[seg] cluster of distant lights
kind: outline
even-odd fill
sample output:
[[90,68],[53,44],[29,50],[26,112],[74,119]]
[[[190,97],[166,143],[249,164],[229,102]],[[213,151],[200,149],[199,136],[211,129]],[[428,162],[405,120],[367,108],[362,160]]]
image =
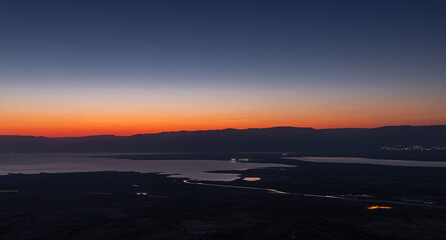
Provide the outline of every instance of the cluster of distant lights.
[[247,162],[250,160],[247,158],[237,158],[239,159],[235,158],[231,158],[230,161],[234,163],[237,162]]
[[439,145],[435,146],[428,146],[430,147],[420,145],[408,146],[396,145],[394,146],[388,146],[380,147],[381,150],[392,151],[446,151],[446,146]]

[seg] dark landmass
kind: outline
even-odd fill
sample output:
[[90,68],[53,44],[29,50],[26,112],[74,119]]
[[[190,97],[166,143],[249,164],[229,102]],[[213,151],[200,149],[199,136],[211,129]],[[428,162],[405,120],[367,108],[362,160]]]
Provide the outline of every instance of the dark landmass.
[[399,159],[430,160],[446,161],[446,124],[438,126],[396,126],[368,129],[323,129],[319,130],[308,128],[281,127],[258,129],[248,129],[242,130],[232,129],[201,131],[191,131],[169,132],[154,134],[142,134],[130,136],[115,136],[111,135],[62,138],[53,138],[26,136],[0,136],[0,152],[131,152],[204,152],[291,152],[299,155],[318,156],[344,156]]
[[[277,189],[291,194],[276,194],[261,190],[228,188],[184,183],[183,179],[169,178],[155,174],[112,172],[23,175],[19,174],[0,176],[0,239],[195,239],[340,239],[388,240],[393,239],[444,239],[446,232],[446,168],[434,168],[377,166],[371,165],[314,163],[283,159],[277,159],[278,154],[249,155],[255,162],[278,162],[296,165],[295,168],[254,169],[245,171],[233,171],[245,177],[260,177],[261,181],[249,182],[239,180],[232,182],[201,182],[205,183]],[[372,205],[389,206],[393,209],[366,209]],[[181,158],[182,154],[174,154],[172,158]],[[204,154],[202,159],[208,158],[210,154]],[[134,159],[142,160],[135,154]],[[239,157],[249,157],[240,153]],[[329,196],[342,198],[336,199]]]

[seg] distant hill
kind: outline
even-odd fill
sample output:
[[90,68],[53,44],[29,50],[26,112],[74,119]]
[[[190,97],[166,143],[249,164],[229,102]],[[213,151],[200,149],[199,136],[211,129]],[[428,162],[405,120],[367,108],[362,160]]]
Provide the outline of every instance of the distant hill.
[[[55,138],[24,136],[10,136],[0,135],[0,152],[149,152],[296,152],[304,155],[359,156],[409,158],[419,158],[416,156],[446,160],[444,150],[428,148],[434,146],[446,146],[446,124],[436,126],[391,126],[371,129],[359,128],[329,129],[298,128],[294,127],[280,127],[238,130],[234,129],[195,131],[166,132],[153,134],[141,134],[130,136],[115,136],[111,135],[79,137]],[[408,146],[422,146],[416,150],[403,150]]]

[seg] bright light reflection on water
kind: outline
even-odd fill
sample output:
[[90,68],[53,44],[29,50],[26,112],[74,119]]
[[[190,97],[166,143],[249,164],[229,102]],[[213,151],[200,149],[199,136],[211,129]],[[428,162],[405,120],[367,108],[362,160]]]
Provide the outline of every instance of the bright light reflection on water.
[[375,205],[377,206],[370,206],[366,208],[370,210],[379,209],[392,209],[392,207],[386,206],[379,206]]
[[248,181],[258,181],[262,179],[258,177],[246,177],[241,180]]

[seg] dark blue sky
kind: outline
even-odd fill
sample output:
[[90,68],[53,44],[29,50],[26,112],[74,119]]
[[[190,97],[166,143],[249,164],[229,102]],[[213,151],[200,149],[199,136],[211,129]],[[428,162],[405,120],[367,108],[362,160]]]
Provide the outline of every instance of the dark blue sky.
[[[35,96],[40,93],[69,92],[73,89],[86,95],[92,88],[100,95],[108,95],[103,89],[129,90],[134,89],[157,89],[156,93],[194,89],[202,91],[237,91],[256,97],[260,92],[277,91],[271,98],[276,98],[283,89],[288,94],[300,95],[320,91],[334,99],[357,92],[351,98],[369,91],[390,98],[401,95],[400,101],[406,100],[407,96],[413,94],[412,99],[437,104],[442,100],[441,94],[446,91],[446,1],[206,1],[79,1],[39,1],[5,0],[0,2],[0,93],[8,100],[25,96]],[[208,100],[209,96],[202,96],[202,100]],[[304,101],[313,102],[310,96]],[[200,94],[191,90],[190,95]]]
[[446,10],[444,1],[25,1],[2,1],[0,10],[1,52],[2,74],[10,75],[62,75],[66,76],[87,75],[97,76],[114,75],[129,77],[163,76],[181,82],[180,77],[186,75],[198,81],[211,81],[210,76],[221,76],[226,79],[245,78],[247,82],[268,81],[272,78],[286,82],[312,81],[311,75],[330,82],[328,75],[338,82],[388,81],[387,77],[402,83],[416,81],[438,82],[444,78],[446,43]]

